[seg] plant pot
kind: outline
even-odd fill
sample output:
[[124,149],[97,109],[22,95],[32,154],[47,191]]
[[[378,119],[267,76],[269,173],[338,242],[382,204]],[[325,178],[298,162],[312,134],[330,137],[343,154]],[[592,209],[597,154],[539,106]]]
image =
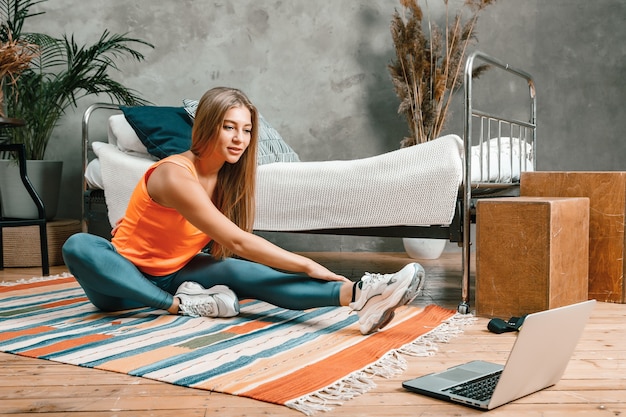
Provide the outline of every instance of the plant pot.
[[405,250],[409,256],[414,259],[438,259],[444,251],[446,244],[446,239],[416,238],[403,238],[403,243]]
[[[3,217],[26,219],[38,218],[37,207],[28,193],[21,180],[17,161],[11,160],[0,160],[0,203]],[[27,160],[27,175],[44,204],[47,220],[51,220],[56,216],[59,198],[63,161],[58,161]]]

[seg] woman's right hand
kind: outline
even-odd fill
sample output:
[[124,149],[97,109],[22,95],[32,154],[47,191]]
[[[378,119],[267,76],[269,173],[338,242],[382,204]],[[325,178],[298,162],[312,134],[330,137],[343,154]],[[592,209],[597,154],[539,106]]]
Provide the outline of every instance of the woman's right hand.
[[350,280],[343,276],[332,272],[325,267],[311,260],[311,265],[307,273],[311,277],[317,279],[328,281],[351,282]]

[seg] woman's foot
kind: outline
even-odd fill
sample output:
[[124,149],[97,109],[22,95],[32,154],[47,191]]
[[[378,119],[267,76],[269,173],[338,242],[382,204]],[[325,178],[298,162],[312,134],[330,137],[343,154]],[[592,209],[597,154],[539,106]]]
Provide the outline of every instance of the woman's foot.
[[196,282],[189,281],[180,285],[176,292],[175,296],[180,300],[179,309],[179,314],[195,317],[232,317],[239,314],[239,304],[238,299],[234,292],[224,285],[219,285],[206,289]]
[[367,335],[385,327],[393,318],[397,307],[408,304],[416,297],[424,286],[425,272],[422,266],[412,262],[395,274],[366,274],[360,281],[355,284],[355,300],[348,305],[354,310],[358,312],[361,334]]

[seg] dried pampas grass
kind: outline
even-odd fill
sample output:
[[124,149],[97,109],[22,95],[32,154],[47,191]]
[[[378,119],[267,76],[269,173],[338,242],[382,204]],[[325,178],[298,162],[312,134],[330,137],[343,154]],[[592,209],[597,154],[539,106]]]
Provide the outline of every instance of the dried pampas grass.
[[[5,86],[15,86],[20,74],[29,67],[31,60],[39,54],[39,46],[29,43],[23,40],[14,40],[10,32],[7,41],[0,43],[0,103],[4,103],[5,98],[4,96]],[[8,116],[3,112],[4,105],[0,105],[0,116],[4,117]]]
[[[463,84],[462,72],[468,44],[476,40],[474,32],[479,12],[496,0],[464,0],[463,7],[458,10],[454,17],[450,18],[448,0],[443,0],[445,4],[445,25],[443,29],[431,20],[430,15],[425,16],[417,0],[400,0],[402,12],[396,10],[392,18],[391,32],[397,56],[388,67],[395,91],[401,102],[397,112],[406,116],[411,136],[402,139],[401,146],[406,147],[432,140],[439,136],[445,124],[452,95]],[[478,75],[488,67],[482,65],[473,72]],[[463,8],[469,10],[469,17],[463,17]]]

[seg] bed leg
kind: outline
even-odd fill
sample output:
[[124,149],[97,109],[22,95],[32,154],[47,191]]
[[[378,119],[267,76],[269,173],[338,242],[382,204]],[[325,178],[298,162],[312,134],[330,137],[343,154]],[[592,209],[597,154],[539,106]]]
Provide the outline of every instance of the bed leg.
[[460,302],[457,308],[458,313],[462,314],[466,314],[470,313],[470,306],[468,302],[464,301]]
[[463,264],[462,279],[461,285],[462,293],[461,302],[458,304],[457,311],[462,314],[466,314],[470,313],[470,265],[470,250],[471,242],[467,241],[464,244],[462,251]]
[[471,195],[468,187],[464,196],[465,200],[462,207],[463,220],[462,227],[462,279],[461,286],[462,294],[461,301],[457,307],[457,311],[462,314],[466,314],[470,313],[470,282],[471,260],[471,206]]

